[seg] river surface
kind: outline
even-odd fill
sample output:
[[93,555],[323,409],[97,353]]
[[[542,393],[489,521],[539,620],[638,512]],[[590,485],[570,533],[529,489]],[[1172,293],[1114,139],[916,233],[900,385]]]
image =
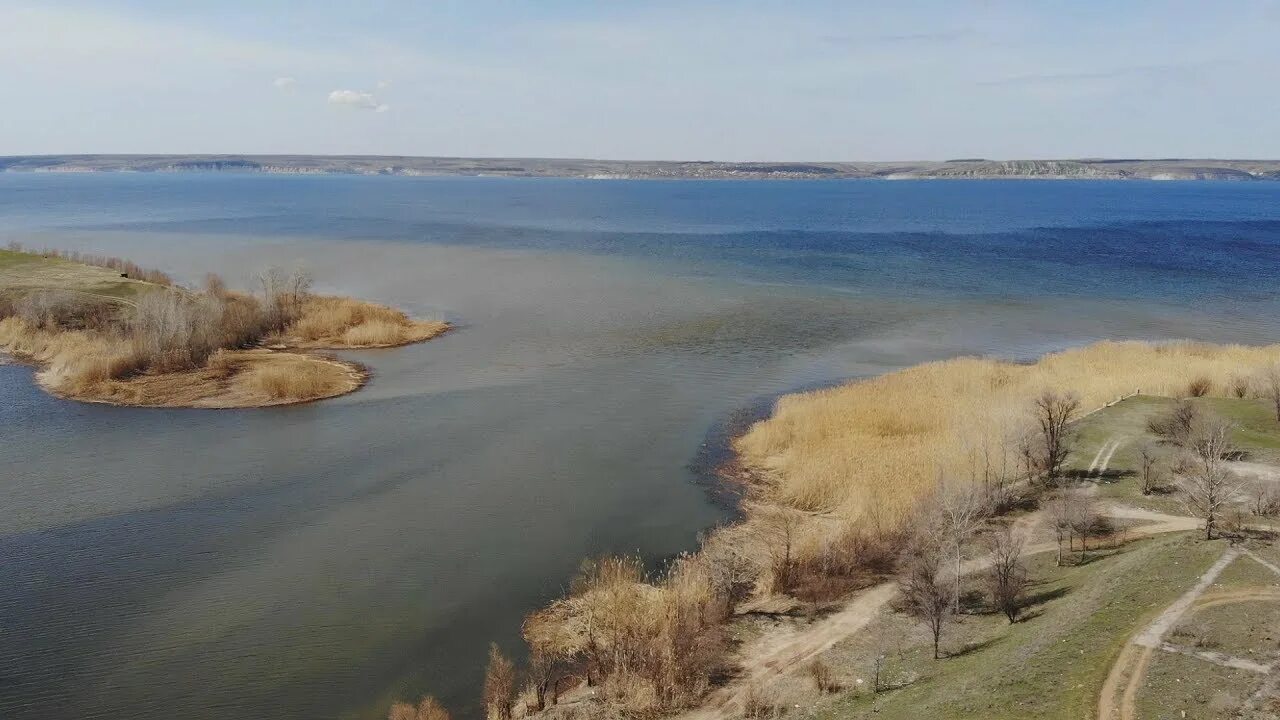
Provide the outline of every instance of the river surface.
[[488,641],[515,653],[522,614],[561,592],[583,556],[633,551],[656,563],[696,544],[697,533],[731,516],[705,473],[720,432],[737,413],[779,393],[969,352],[1020,358],[1101,338],[1188,338],[1255,343],[1274,341],[1280,329],[1280,183],[965,181],[698,182],[218,175],[0,175],[0,241],[122,255],[195,284],[211,269],[239,287],[268,264],[309,268],[319,289],[373,299],[456,323],[459,330],[422,346],[345,354],[372,367],[373,382],[354,396],[294,408],[235,411],[124,409],[59,401],[36,389],[30,367],[0,364],[0,718],[272,719],[381,718],[391,701],[433,691],[463,715],[473,715]]

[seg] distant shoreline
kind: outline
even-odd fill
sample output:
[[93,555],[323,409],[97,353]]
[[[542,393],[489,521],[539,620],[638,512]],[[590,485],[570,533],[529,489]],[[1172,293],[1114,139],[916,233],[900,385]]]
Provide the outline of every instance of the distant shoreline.
[[148,173],[209,172],[327,175],[454,176],[535,177],[597,179],[963,179],[1181,180],[1280,181],[1280,160],[1202,159],[1102,159],[1008,160],[964,159],[941,161],[864,162],[729,162],[707,161],[634,161],[582,159],[268,155],[46,155],[38,156],[0,156],[0,172],[69,173],[122,172]]

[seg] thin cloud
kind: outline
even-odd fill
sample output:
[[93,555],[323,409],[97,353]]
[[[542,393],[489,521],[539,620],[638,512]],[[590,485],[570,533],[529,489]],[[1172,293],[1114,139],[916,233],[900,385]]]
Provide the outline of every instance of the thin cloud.
[[369,110],[380,113],[385,112],[389,109],[388,105],[379,102],[375,96],[371,93],[352,90],[334,90],[328,96],[328,104],[356,109]]
[[284,90],[292,89],[296,84],[296,78],[286,76],[276,78],[273,82],[274,86],[279,89]]
[[1194,69],[1196,66],[1181,64],[1169,64],[1115,68],[1095,71],[1054,73],[1038,73],[1018,75],[983,81],[979,81],[978,86],[1003,86],[1071,83],[1118,79],[1127,77],[1144,76],[1152,77],[1177,74]]
[[945,43],[960,40],[977,34],[973,29],[965,28],[945,31],[892,34],[849,34],[827,35],[822,37],[823,41],[832,45],[849,46],[858,46],[876,44],[935,43]]

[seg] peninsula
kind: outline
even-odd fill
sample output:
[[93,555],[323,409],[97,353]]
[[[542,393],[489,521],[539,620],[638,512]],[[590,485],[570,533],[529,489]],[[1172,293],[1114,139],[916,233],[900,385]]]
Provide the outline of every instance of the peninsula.
[[312,295],[310,277],[300,272],[289,274],[274,268],[257,274],[255,293],[229,290],[219,276],[209,274],[200,290],[178,287],[166,274],[121,259],[50,251],[27,251],[15,244],[0,252],[0,351],[40,367],[36,380],[48,392],[73,400],[131,406],[221,408],[254,407],[300,403],[334,397],[360,389],[368,375],[363,366],[319,351],[383,348],[425,341],[448,331],[446,322],[414,320],[395,309],[355,299]]

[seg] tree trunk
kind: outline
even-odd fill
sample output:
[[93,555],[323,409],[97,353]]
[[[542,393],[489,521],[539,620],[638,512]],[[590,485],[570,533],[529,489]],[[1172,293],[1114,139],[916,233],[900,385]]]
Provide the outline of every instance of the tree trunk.
[[955,570],[954,597],[953,600],[953,614],[959,615],[960,609],[961,570],[961,546],[958,541],[956,545]]

